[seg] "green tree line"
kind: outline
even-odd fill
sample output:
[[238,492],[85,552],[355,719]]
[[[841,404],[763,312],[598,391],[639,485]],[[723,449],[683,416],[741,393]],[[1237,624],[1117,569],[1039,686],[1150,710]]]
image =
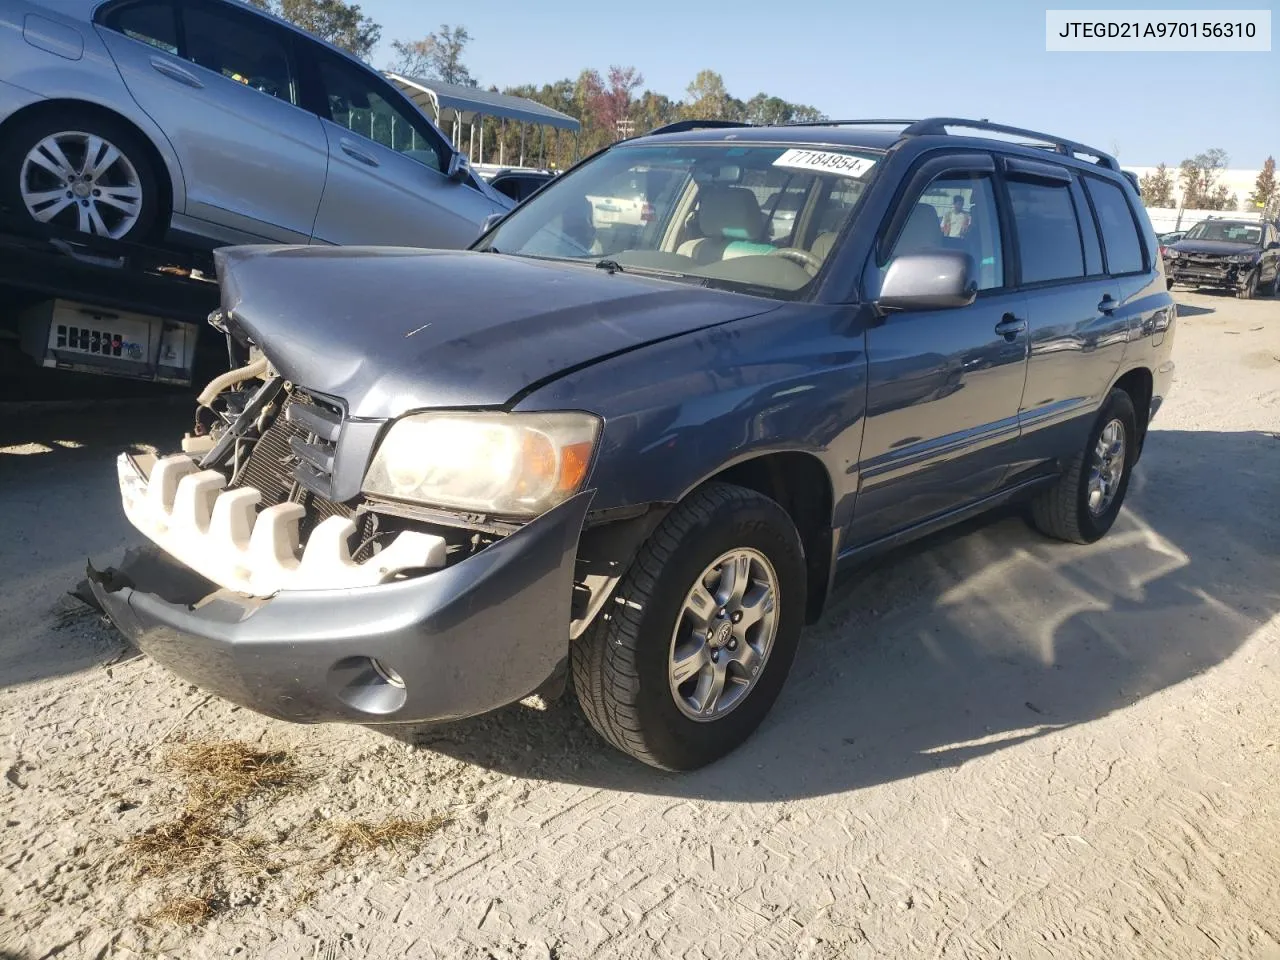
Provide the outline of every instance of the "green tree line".
[[1174,207],[1174,189],[1180,183],[1182,190],[1181,206],[1187,209],[1226,211],[1260,211],[1273,214],[1280,196],[1277,191],[1276,166],[1274,157],[1267,157],[1256,179],[1254,190],[1241,202],[1237,195],[1229,192],[1227,186],[1220,182],[1221,172],[1227,167],[1228,155],[1221,148],[1213,148],[1184,160],[1175,171],[1162,164],[1140,179],[1140,190],[1145,205],[1149,207]]

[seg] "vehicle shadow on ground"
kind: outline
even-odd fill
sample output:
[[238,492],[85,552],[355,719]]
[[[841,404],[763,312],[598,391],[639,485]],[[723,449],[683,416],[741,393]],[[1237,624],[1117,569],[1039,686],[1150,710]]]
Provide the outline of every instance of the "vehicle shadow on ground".
[[0,636],[0,687],[64,675],[98,664],[138,655],[112,627],[67,595],[84,576],[86,559],[107,560],[136,538],[121,509],[114,463],[119,452],[174,448],[192,422],[193,399],[162,394],[147,400],[53,411],[22,405],[0,405],[0,527],[6,534],[0,541],[0,622],[7,628]]
[[1181,302],[1177,304],[1177,315],[1179,318],[1192,317],[1212,314],[1216,312],[1215,308],[1207,307],[1203,307]]
[[1105,539],[1089,547],[1049,541],[1009,514],[967,525],[874,562],[838,592],[822,622],[807,631],[787,686],[760,730],[743,747],[718,763],[687,775],[662,774],[613,751],[597,739],[567,698],[544,712],[517,706],[474,720],[426,728],[381,728],[389,735],[505,774],[636,792],[732,801],[773,801],[841,792],[944,769],[1065,727],[1092,721],[1220,664],[1280,609],[1280,528],[1275,495],[1280,466],[1280,439],[1268,433],[1153,431],[1120,521]]

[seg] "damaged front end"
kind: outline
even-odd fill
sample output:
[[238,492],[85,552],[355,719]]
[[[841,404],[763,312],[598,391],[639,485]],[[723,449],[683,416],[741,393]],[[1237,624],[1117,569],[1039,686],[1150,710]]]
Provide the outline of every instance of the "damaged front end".
[[253,346],[233,337],[232,355],[244,363],[201,393],[195,426],[182,442],[182,453],[157,458],[120,454],[117,471],[124,511],[132,524],[152,542],[109,569],[89,571],[92,595],[117,626],[145,652],[194,684],[263,713],[292,721],[406,722],[451,719],[483,713],[563,683],[573,611],[576,552],[592,492],[580,491],[533,518],[517,522],[445,513],[361,493],[361,481],[388,422],[350,418],[342,401],[288,382]]

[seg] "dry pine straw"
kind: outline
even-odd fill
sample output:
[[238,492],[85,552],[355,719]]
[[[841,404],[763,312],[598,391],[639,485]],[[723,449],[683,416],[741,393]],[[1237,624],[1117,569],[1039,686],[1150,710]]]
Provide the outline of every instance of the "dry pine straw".
[[[239,741],[185,743],[168,754],[166,764],[186,786],[187,798],[180,815],[140,831],[125,842],[122,852],[135,880],[182,874],[194,882],[164,900],[143,922],[185,925],[200,925],[227,908],[229,899],[225,891],[234,877],[249,878],[262,885],[291,865],[270,860],[264,838],[234,834],[231,818],[240,802],[259,795],[291,789],[311,778],[285,751],[267,751]],[[424,818],[389,818],[379,821],[337,821],[323,823],[332,840],[321,855],[301,861],[310,864],[315,876],[337,865],[350,865],[358,855],[386,847],[399,855],[413,855],[450,820],[440,815]]]

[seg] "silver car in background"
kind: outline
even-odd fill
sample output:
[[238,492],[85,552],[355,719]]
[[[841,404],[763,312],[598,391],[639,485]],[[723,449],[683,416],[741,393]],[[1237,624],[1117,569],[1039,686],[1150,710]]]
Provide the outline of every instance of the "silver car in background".
[[458,248],[474,240],[487,216],[510,209],[512,201],[483,182],[431,121],[380,74],[362,62],[271,15],[234,0],[0,0],[0,209],[11,215],[120,240],[145,241],[164,237],[206,245],[255,242],[395,245]]

